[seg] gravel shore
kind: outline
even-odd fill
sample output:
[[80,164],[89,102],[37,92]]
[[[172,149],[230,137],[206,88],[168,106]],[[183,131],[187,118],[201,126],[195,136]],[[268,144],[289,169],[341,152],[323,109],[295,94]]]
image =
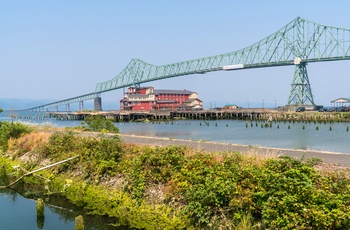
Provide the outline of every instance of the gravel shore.
[[323,163],[331,164],[339,167],[350,168],[350,154],[341,153],[335,152],[331,152],[308,150],[287,149],[273,148],[257,146],[253,146],[234,144],[221,143],[217,142],[204,141],[182,140],[178,139],[141,136],[121,134],[122,139],[127,143],[142,144],[156,146],[166,146],[173,145],[188,146],[194,149],[203,150],[213,152],[225,152],[229,151],[238,152],[243,153],[241,154],[253,153],[264,155],[282,155],[294,157],[300,159],[303,157],[306,159],[314,157],[321,159]]

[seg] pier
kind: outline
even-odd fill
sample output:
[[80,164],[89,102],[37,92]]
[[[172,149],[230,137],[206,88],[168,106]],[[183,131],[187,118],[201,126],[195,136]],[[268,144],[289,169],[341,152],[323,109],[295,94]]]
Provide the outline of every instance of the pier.
[[108,111],[87,111],[65,112],[47,112],[46,117],[53,118],[59,120],[83,120],[88,116],[94,116],[99,115],[116,122],[127,122],[131,121],[135,122],[154,121],[177,120],[254,120],[277,121],[291,121],[322,122],[346,122],[350,121],[350,113],[346,112],[319,112],[315,111],[297,112],[293,112],[270,109],[255,108],[246,109],[240,108],[238,109],[224,109],[218,110],[214,109],[202,110],[164,110],[142,111],[122,111],[118,110]]
[[47,112],[50,118],[54,118],[58,120],[84,120],[88,116],[99,115],[112,120],[116,122],[131,121],[173,120],[179,119],[198,120],[208,120],[231,119],[251,120],[264,119],[268,119],[272,115],[279,112],[275,110],[263,109],[239,109],[221,110],[211,109],[209,110],[187,110],[183,111],[179,110],[171,111],[173,110],[164,110],[142,111],[121,111],[117,110],[113,111],[104,111],[94,112],[88,111],[66,112]]

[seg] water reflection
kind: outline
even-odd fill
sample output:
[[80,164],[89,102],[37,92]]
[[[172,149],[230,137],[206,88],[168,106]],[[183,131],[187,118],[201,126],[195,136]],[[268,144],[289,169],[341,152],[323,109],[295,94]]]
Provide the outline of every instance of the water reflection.
[[[13,189],[0,189],[0,217],[1,229],[51,229],[74,229],[74,221],[76,216],[82,215],[84,219],[85,229],[92,230],[131,229],[126,227],[114,227],[110,224],[117,223],[116,219],[99,216],[89,215],[81,208],[77,207],[69,202],[67,199],[57,194],[56,195],[44,196],[38,187],[38,186],[20,182],[15,185]],[[37,218],[36,213],[36,201],[40,195],[45,200],[45,216],[41,218]]]

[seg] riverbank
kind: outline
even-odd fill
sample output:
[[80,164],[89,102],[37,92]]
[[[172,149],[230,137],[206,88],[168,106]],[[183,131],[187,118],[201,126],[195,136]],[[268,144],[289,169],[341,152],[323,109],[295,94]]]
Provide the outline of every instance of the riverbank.
[[203,150],[213,152],[238,152],[244,154],[255,154],[263,156],[267,155],[276,156],[287,156],[294,157],[298,159],[302,159],[303,158],[308,159],[313,158],[317,158],[321,159],[323,163],[331,164],[331,165],[350,169],[350,154],[335,152],[308,150],[286,149],[257,146],[244,145],[214,142],[203,140],[184,140],[169,138],[150,137],[146,136],[131,135],[121,134],[123,140],[128,143],[140,144],[154,146],[169,146],[173,145],[182,146],[187,146],[197,151]]
[[[311,157],[297,160],[288,156],[279,157],[276,149],[265,149],[261,151],[262,147],[244,146],[209,142],[205,140],[192,141],[172,139],[111,134],[105,132],[83,132],[73,128],[51,130],[43,129],[29,130],[15,138],[9,138],[6,150],[0,155],[0,165],[4,165],[8,173],[21,175],[20,168],[30,171],[57,162],[77,156],[75,160],[39,172],[39,177],[29,177],[29,181],[41,185],[45,194],[61,194],[72,203],[94,214],[116,218],[114,224],[139,229],[298,229],[306,227],[310,229],[344,229],[350,222],[350,201],[347,196],[350,192],[348,172],[337,167],[333,168],[321,167],[318,161]],[[16,123],[9,123],[8,128],[16,127]]]

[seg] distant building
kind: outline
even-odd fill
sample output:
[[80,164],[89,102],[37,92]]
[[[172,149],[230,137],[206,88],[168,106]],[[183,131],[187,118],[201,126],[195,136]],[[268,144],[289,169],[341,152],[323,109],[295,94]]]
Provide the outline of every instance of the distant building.
[[198,97],[197,93],[187,90],[157,90],[152,87],[129,87],[127,93],[125,93],[124,98],[120,102],[120,109],[126,111],[139,111],[162,110],[169,110],[180,109],[184,110],[193,109],[197,109],[202,108],[202,101]]
[[223,109],[236,109],[239,107],[236,105],[232,104],[228,104],[224,106]]

